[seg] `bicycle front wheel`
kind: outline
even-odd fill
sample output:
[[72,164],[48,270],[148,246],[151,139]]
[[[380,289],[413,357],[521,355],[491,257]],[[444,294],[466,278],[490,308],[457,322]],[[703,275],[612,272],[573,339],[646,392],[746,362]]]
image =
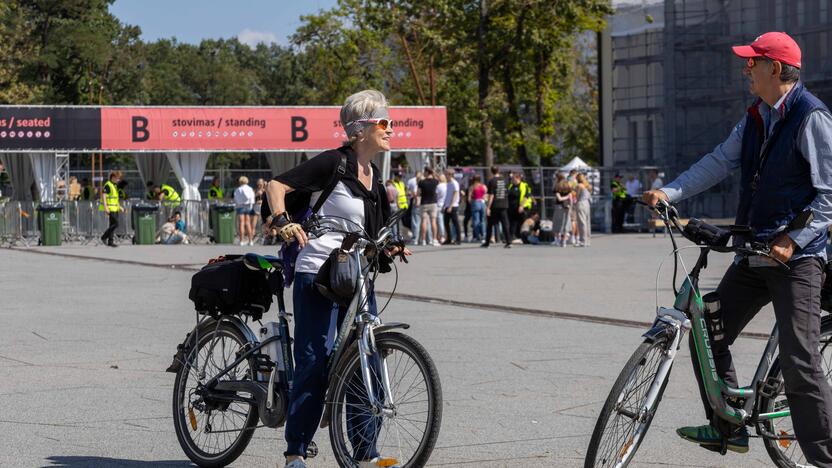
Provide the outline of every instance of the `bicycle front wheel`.
[[627,466],[633,458],[651,424],[669,378],[669,370],[657,395],[649,408],[645,408],[649,390],[658,377],[659,367],[662,361],[668,345],[668,338],[662,338],[653,342],[646,340],[638,347],[620,373],[601,411],[589,444],[585,461],[585,468],[622,468]]
[[[404,334],[389,332],[376,336],[376,353],[369,357],[370,376],[376,400],[383,404],[383,412],[371,407],[364,383],[357,345],[352,347],[344,357],[343,371],[336,376],[331,400],[326,403],[333,405],[330,412],[329,431],[334,453],[340,467],[356,467],[358,462],[378,457],[385,458],[399,466],[408,468],[425,466],[432,452],[441,426],[442,400],[441,387],[437,370],[426,350],[414,339]],[[381,381],[385,366],[389,380],[390,395],[385,395]]]

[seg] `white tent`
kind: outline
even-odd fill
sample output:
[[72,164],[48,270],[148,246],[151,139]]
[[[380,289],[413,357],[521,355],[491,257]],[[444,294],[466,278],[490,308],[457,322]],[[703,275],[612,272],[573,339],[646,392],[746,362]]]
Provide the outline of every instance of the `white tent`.
[[591,169],[591,167],[587,164],[579,157],[574,157],[570,162],[560,168],[560,171],[564,172],[568,172],[574,170],[582,171]]

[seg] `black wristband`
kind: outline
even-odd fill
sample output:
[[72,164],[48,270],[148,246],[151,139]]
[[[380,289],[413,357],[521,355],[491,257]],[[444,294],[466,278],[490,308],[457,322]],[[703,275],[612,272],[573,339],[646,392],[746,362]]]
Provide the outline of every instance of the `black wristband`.
[[285,212],[282,213],[277,215],[275,215],[270,225],[271,227],[280,228],[286,226],[292,222],[290,216]]

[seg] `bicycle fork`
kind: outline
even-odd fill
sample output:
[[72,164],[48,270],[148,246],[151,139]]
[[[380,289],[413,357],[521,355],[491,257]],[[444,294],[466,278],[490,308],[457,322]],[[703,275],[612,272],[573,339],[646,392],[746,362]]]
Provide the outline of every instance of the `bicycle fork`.
[[[391,391],[388,368],[385,356],[381,355],[376,345],[373,330],[375,326],[375,321],[364,321],[362,325],[361,332],[358,341],[359,357],[365,390],[367,393],[369,405],[374,415],[381,415],[389,417],[395,416],[395,404],[393,395]],[[374,385],[372,364],[369,359],[375,354],[379,360],[378,367],[379,374],[378,379],[382,387],[384,402],[379,401],[374,390]]]
[[638,420],[643,420],[654,407],[663,385],[667,378],[685,333],[691,329],[691,323],[684,313],[674,308],[662,308],[657,311],[657,319],[654,328],[644,335],[648,338],[655,338],[658,333],[672,333],[672,339],[664,352],[657,370],[656,377],[653,381],[647,393],[644,404],[637,416]]

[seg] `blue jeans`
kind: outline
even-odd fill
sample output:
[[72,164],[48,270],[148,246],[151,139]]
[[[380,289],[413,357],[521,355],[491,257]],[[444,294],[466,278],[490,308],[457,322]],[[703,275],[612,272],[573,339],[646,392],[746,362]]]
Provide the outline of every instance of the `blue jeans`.
[[409,203],[412,208],[411,211],[411,231],[413,235],[413,240],[417,243],[419,239],[421,218],[419,211],[419,209],[415,204],[415,198],[411,198]]
[[[320,294],[314,285],[315,273],[294,273],[293,299],[295,323],[293,353],[295,364],[293,386],[290,394],[285,432],[287,447],[286,456],[293,455],[306,456],[307,447],[312,440],[323,414],[328,376],[327,363],[338,329],[346,313],[346,308],[338,306]],[[380,427],[368,410],[355,410],[357,403],[366,403],[367,397],[349,392],[347,396],[349,410],[347,414],[347,432],[355,451],[354,457],[359,460],[367,460],[379,456],[374,443]],[[377,310],[375,295],[371,292],[369,299],[369,310],[375,314]],[[358,373],[356,385],[350,383],[349,388],[363,389],[363,383]],[[378,367],[378,361],[370,361],[373,367]],[[375,389],[381,390],[376,381]]]
[[486,209],[484,200],[475,200],[472,204],[471,214],[472,212],[473,235],[474,239],[478,241],[483,239],[484,233],[484,222],[486,213]]

